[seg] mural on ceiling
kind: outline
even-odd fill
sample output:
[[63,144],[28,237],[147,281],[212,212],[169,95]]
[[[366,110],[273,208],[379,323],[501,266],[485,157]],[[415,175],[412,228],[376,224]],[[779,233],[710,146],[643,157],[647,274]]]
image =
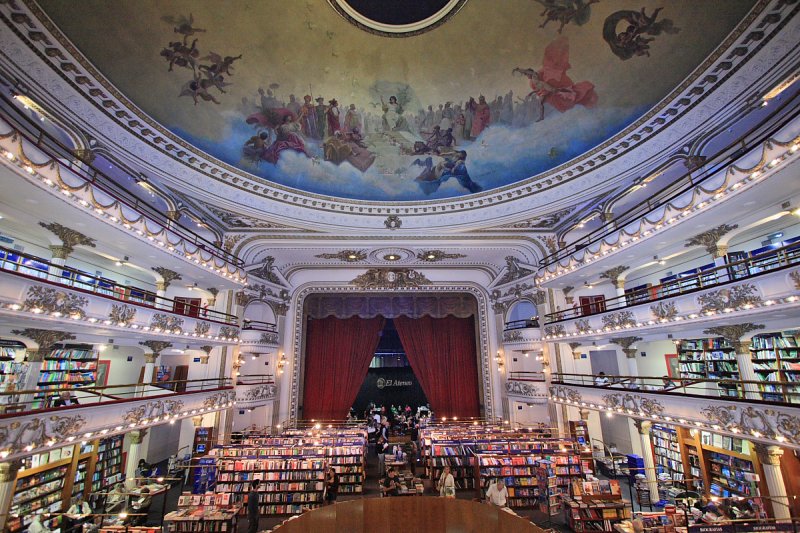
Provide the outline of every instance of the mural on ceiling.
[[[712,10],[697,0],[673,0],[644,6],[644,0],[506,0],[501,7],[492,0],[467,0],[449,20],[422,34],[396,38],[374,35],[351,24],[324,0],[243,2],[224,10],[217,1],[87,0],[78,4],[59,0],[38,1],[67,37],[134,103],[178,136],[227,163],[274,183],[318,194],[364,200],[405,201],[449,198],[506,186],[558,166],[596,146],[637,120],[693,72],[747,14],[755,0],[730,0]],[[114,28],[115,39],[107,40],[107,28]]]

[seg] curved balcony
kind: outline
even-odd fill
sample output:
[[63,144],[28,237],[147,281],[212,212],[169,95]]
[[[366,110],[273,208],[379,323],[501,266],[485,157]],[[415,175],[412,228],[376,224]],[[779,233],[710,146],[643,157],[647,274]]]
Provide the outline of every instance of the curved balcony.
[[[621,415],[718,433],[741,438],[800,449],[800,383],[790,382],[672,378],[666,382],[664,377],[620,376],[605,376],[608,382],[596,381],[596,376],[576,374],[553,374],[549,394],[549,400],[559,403],[606,412],[608,416]],[[768,394],[772,397],[779,396],[782,401],[758,399]],[[771,387],[768,392],[757,387]]]
[[276,324],[268,322],[244,319],[242,322],[241,333],[241,342],[242,348],[249,347],[266,347],[273,348],[279,346],[279,335]]
[[160,297],[146,289],[120,284],[108,279],[96,277],[69,267],[56,265],[46,260],[0,247],[0,276],[4,280],[0,287],[0,311],[41,320],[48,319],[91,328],[100,326],[166,335],[232,341],[238,337],[238,320],[236,316],[214,310],[185,305],[172,299]]
[[[709,207],[714,203],[725,200],[724,196],[764,177],[765,172],[787,162],[789,155],[793,157],[797,150],[774,140],[774,136],[783,130],[794,139],[794,125],[800,116],[800,107],[796,106],[799,97],[796,92],[764,121],[760,122],[716,154],[708,157],[700,170],[690,169],[678,179],[600,227],[540,260],[541,279],[547,281],[573,271],[593,260],[600,260],[641,239],[678,223],[692,212]],[[752,159],[751,155],[759,161],[756,166],[747,171],[743,170],[752,165],[742,162]],[[729,183],[721,190],[719,181],[730,173]]]
[[506,384],[506,393],[510,396],[519,396],[529,400],[539,400],[531,403],[540,403],[547,400],[548,394],[547,388],[545,384],[545,375],[541,372],[510,372]]
[[275,400],[277,395],[277,388],[272,375],[267,374],[265,375],[254,375],[242,376],[237,379],[236,388],[236,396],[237,406],[244,408],[253,408],[265,405],[270,402]]
[[[228,378],[174,381],[152,384],[131,384],[73,389],[47,389],[46,394],[51,395],[43,402],[33,397],[42,390],[22,390],[0,394],[0,403],[3,412],[0,416],[0,459],[9,460],[33,453],[37,453],[78,440],[124,433],[136,429],[141,429],[231,407],[236,401],[236,392]],[[69,394],[69,405],[57,405],[55,400],[62,391]],[[43,403],[44,407],[33,408]]]
[[[580,338],[604,338],[619,331],[656,329],[668,323],[672,331],[702,327],[704,322],[726,318],[742,317],[775,320],[775,310],[795,310],[800,302],[797,292],[800,282],[800,241],[757,256],[704,271],[697,274],[607,300],[599,309],[577,307],[547,315],[544,330],[544,340]],[[795,324],[790,316],[784,326],[793,328]]]

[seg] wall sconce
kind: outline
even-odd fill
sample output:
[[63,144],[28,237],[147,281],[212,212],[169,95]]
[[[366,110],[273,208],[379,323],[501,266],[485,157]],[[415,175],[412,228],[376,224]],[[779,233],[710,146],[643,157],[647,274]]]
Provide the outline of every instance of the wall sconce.
[[284,351],[283,353],[282,351],[279,359],[277,363],[278,370],[277,371],[279,375],[283,373],[284,368],[287,362]]
[[498,368],[499,371],[502,372],[504,368],[504,362],[501,351],[499,349],[496,354],[495,358]]

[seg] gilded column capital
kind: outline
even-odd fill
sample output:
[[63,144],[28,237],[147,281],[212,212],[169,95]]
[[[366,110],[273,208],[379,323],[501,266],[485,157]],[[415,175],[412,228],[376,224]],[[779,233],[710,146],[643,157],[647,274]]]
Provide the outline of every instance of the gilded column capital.
[[579,411],[580,416],[581,420],[586,421],[589,419],[590,411],[591,410],[584,408],[580,408]]
[[16,478],[17,474],[19,470],[22,466],[22,462],[18,460],[13,461],[0,463],[0,483],[5,483],[14,482]]
[[738,224],[728,225],[730,224],[723,224],[710,230],[697,234],[686,241],[685,247],[700,246],[704,247],[708,253],[715,257],[721,257],[717,253],[722,250],[727,254],[727,245],[720,245],[719,240],[726,234],[738,228]]
[[769,445],[760,443],[756,443],[754,447],[759,460],[763,465],[780,466],[781,458],[785,451],[780,447],[775,445]]
[[147,429],[142,429],[134,431],[129,433],[131,441],[130,441],[132,445],[138,445],[142,443],[147,434]]
[[611,342],[621,347],[628,358],[634,358],[636,353],[636,349],[632,347],[635,343],[642,340],[642,337],[631,336],[629,337],[610,338],[610,342]]
[[75,246],[82,245],[92,247],[96,247],[95,240],[87,236],[82,233],[54,222],[49,223],[39,222],[40,226],[54,234],[61,241],[64,255],[64,259],[74,251]]
[[203,417],[201,416],[195,416],[191,418],[194,427],[201,427],[202,425]]
[[652,422],[645,420],[634,420],[633,422],[641,436],[650,436],[652,426]]
[[765,328],[765,326],[760,324],[746,323],[737,324],[722,326],[717,326],[706,329],[703,331],[705,334],[723,337],[733,346],[737,353],[749,353],[750,339],[743,339],[743,337],[748,336],[751,332]]
[[60,331],[46,330],[34,328],[26,328],[21,330],[12,330],[13,334],[22,336],[33,340],[38,346],[37,350],[30,350],[30,352],[38,352],[39,362],[46,353],[50,351],[55,344],[67,340],[74,340],[75,336],[70,333]]
[[[166,341],[148,340],[139,342],[140,345],[150,349],[152,353],[146,354],[145,353],[145,357],[150,356],[158,357],[162,351],[173,346],[171,342]],[[151,361],[155,363],[155,360]]]
[[70,254],[70,250],[66,247],[62,245],[50,245],[49,248],[51,252],[53,259],[59,259],[66,260]]
[[156,353],[145,353],[144,355],[145,359],[145,363],[151,364],[155,364],[160,354]]
[[[162,290],[166,291],[170,285],[172,281],[183,279],[180,274],[170,269],[160,266],[152,267],[152,270],[158,274],[162,278],[157,281],[157,290]],[[159,286],[159,282],[163,287]]]
[[622,278],[622,274],[630,268],[627,266],[617,266],[600,273],[599,277],[602,279],[608,279],[614,284],[616,288],[624,288],[625,282],[624,278]]

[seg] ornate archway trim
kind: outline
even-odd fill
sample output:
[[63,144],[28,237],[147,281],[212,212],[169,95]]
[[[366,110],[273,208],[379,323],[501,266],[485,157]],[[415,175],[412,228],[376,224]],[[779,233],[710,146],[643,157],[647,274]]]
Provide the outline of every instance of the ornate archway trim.
[[489,312],[488,296],[483,288],[473,283],[437,284],[422,287],[410,288],[399,291],[388,291],[384,289],[363,289],[348,285],[327,285],[311,284],[300,287],[293,298],[294,314],[292,367],[289,416],[293,419],[298,419],[301,371],[301,365],[304,353],[304,302],[307,297],[316,293],[357,293],[365,295],[379,295],[409,293],[468,293],[476,297],[477,303],[479,366],[481,384],[482,402],[486,418],[495,416],[490,359],[488,323]]

